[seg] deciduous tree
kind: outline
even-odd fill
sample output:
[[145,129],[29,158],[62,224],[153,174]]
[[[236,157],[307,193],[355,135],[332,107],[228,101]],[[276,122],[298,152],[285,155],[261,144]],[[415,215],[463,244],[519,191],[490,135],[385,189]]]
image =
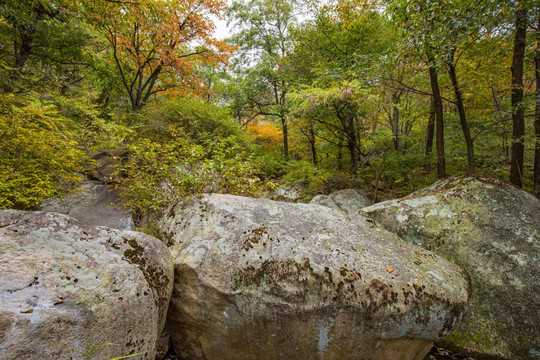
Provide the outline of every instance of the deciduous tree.
[[215,64],[226,61],[232,48],[213,37],[214,25],[210,15],[219,16],[226,6],[226,0],[191,0],[179,1],[161,0],[117,1],[99,0],[88,4],[87,9],[89,17],[106,40],[110,57],[119,74],[123,86],[128,95],[133,111],[139,110],[155,95],[173,90],[181,94],[202,94],[205,90],[204,83],[195,70],[198,64]]

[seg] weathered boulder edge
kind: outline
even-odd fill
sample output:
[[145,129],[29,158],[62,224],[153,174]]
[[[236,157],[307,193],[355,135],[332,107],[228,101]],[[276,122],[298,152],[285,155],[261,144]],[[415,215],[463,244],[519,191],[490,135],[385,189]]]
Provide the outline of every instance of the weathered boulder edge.
[[536,360],[540,359],[540,296],[540,279],[537,272],[540,267],[540,200],[523,190],[499,180],[468,177],[455,177],[438,181],[429,187],[418,191],[403,198],[379,203],[363,209],[365,214],[410,243],[424,247],[446,258],[467,270],[471,277],[472,288],[470,310],[460,327],[439,344],[448,348],[481,359],[509,359]]
[[141,358],[154,360],[155,345],[164,325],[173,283],[173,268],[169,250],[159,240],[144,234],[131,231],[89,226],[66,215],[48,212],[29,212],[10,210],[0,210],[0,272],[2,276],[0,283],[0,352],[7,358],[41,359],[46,358],[69,358],[76,353],[54,344],[85,352],[90,343],[94,346],[110,343],[95,355],[101,358],[108,358],[142,352]]

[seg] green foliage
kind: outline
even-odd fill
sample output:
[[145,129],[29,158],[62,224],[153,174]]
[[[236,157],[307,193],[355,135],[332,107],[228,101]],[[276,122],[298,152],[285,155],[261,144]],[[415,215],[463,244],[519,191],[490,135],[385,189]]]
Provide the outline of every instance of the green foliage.
[[325,185],[330,177],[333,175],[333,172],[327,169],[320,168],[307,161],[301,160],[297,161],[291,161],[288,165],[286,175],[283,177],[283,181],[290,184],[299,183],[305,184],[308,192],[316,194],[319,193],[324,192]]
[[17,99],[14,94],[0,96],[0,208],[32,209],[45,198],[65,192],[75,183],[81,180],[77,174],[83,171],[88,159],[81,149],[78,139],[78,126],[71,120],[60,115],[55,105],[40,102],[35,99]]
[[[205,10],[215,14],[224,2],[204,1],[204,11],[187,15],[194,28],[173,28],[178,19],[163,23],[163,15],[177,16],[163,7],[148,13],[157,2],[146,0],[140,3],[107,1],[37,0],[5,0],[0,6],[0,207],[33,208],[44,198],[66,192],[92,164],[85,155],[105,150],[127,154],[118,169],[119,185],[128,206],[141,217],[163,208],[180,197],[209,192],[257,195],[282,184],[303,183],[312,194],[348,187],[364,187],[381,199],[404,195],[434,181],[434,151],[426,157],[426,132],[430,111],[431,90],[427,66],[437,67],[444,106],[447,175],[464,175],[467,169],[467,150],[454,102],[455,96],[445,67],[452,59],[459,80],[475,150],[477,175],[508,177],[512,111],[509,73],[512,57],[512,32],[516,2],[502,2],[462,0],[438,3],[425,0],[378,2],[363,0],[349,0],[320,3],[308,2],[308,16],[297,16],[305,4],[295,0],[235,0],[227,14],[237,33],[229,41],[239,49],[230,69],[215,70],[214,55],[189,45],[192,33],[214,43]],[[534,118],[534,73],[531,60],[525,66],[527,89],[523,106],[528,119]],[[528,187],[535,137],[531,119],[526,126],[525,183]],[[534,57],[536,29],[529,27],[527,57]],[[193,97],[171,98],[186,93],[205,97],[207,102]],[[224,61],[228,47],[215,43]],[[187,37],[177,44],[172,35],[180,32]],[[114,17],[115,12],[126,15],[121,21]],[[533,0],[519,2],[533,6]],[[215,93],[203,89],[207,84]]]
[[128,146],[128,159],[119,170],[123,176],[119,184],[125,204],[133,210],[138,216],[143,217],[168,206],[177,199],[207,192],[216,192],[245,195],[253,195],[258,191],[259,179],[255,175],[255,170],[251,163],[252,158],[238,139],[232,136],[224,139],[216,139],[207,142],[203,145],[190,143],[180,132],[174,132],[170,140],[158,142],[143,138]]
[[139,135],[158,141],[159,139],[168,138],[181,132],[184,138],[189,139],[198,144],[202,144],[215,139],[222,139],[231,136],[241,136],[240,128],[238,124],[233,122],[228,112],[219,107],[191,97],[185,97],[178,99],[170,99],[150,104],[140,112],[131,115],[132,117],[131,122],[135,124],[139,131]]
[[259,176],[265,171],[259,168],[253,148],[245,139],[239,127],[225,110],[193,98],[188,97],[180,99],[157,102],[132,115],[131,122],[136,123],[136,132],[126,144],[126,161],[117,167],[121,177],[118,185],[126,205],[138,216],[138,220],[166,207],[179,198],[200,194],[206,192],[217,192],[234,194],[253,195],[265,188]]

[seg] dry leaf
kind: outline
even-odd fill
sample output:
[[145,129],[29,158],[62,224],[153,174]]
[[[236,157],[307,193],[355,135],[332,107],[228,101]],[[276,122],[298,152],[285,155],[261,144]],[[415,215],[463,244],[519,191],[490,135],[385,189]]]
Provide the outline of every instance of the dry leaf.
[[393,272],[393,271],[392,267],[388,267],[387,270],[389,273]]
[[33,308],[32,310],[31,308],[26,310],[20,311],[20,313],[33,313]]

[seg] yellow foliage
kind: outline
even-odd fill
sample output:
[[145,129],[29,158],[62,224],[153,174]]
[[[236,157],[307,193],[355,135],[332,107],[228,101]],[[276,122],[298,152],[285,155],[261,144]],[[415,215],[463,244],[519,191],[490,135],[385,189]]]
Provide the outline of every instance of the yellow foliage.
[[254,138],[257,143],[264,145],[275,145],[280,144],[283,135],[282,130],[277,127],[271,122],[262,122],[258,123],[252,123],[247,125],[247,130],[250,135]]

